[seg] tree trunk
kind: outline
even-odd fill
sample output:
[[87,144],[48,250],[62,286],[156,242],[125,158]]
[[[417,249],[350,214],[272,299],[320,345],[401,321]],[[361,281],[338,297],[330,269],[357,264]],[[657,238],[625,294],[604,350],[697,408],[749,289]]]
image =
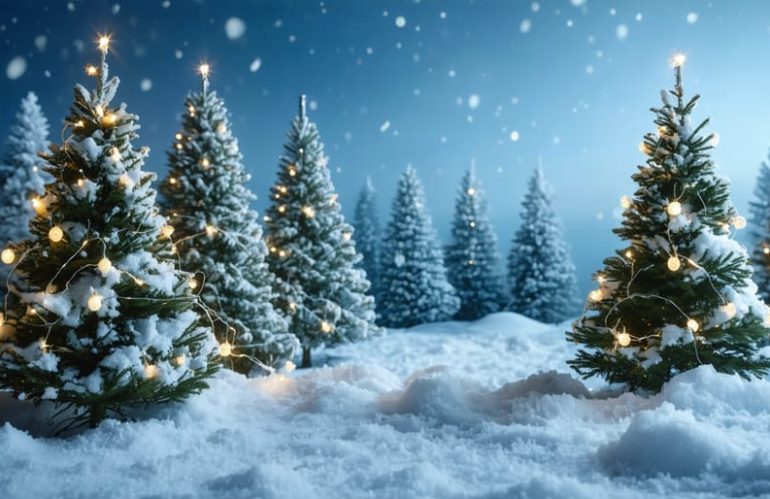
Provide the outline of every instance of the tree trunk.
[[312,364],[311,359],[311,349],[308,347],[303,347],[302,360],[301,368],[310,368]]

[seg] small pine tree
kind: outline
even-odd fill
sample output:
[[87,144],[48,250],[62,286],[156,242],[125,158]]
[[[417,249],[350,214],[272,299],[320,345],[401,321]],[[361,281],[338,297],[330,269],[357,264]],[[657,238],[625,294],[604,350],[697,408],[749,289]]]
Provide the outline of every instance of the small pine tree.
[[323,145],[315,124],[308,119],[305,109],[305,97],[301,95],[299,116],[293,121],[281,160],[277,183],[271,191],[273,202],[267,213],[266,225],[269,265],[278,279],[276,305],[290,317],[290,329],[300,340],[303,350],[302,367],[311,366],[311,351],[314,347],[364,339],[379,330],[375,325],[374,300],[367,292],[371,286],[364,272],[356,265],[361,258],[352,239],[353,229],[345,221],[331,180]]
[[[38,103],[37,96],[31,91],[21,102],[8,138],[5,155],[0,163],[0,220],[5,221],[0,226],[0,246],[25,239],[29,236],[28,224],[36,213],[29,200],[44,194],[44,184],[42,168],[45,162],[38,155],[48,149],[49,124]],[[5,283],[8,275],[7,268],[0,268],[0,282]],[[4,295],[4,284],[0,288],[0,298]]]
[[630,244],[605,261],[604,270],[596,275],[600,287],[591,292],[586,312],[574,325],[568,338],[582,346],[570,365],[584,376],[600,375],[611,382],[624,383],[631,389],[656,391],[675,374],[710,363],[717,371],[744,376],[762,375],[770,371],[770,359],[758,354],[758,344],[769,335],[765,325],[768,309],[757,295],[757,288],[751,279],[752,267],[746,249],[731,237],[731,225],[739,229],[747,222],[736,213],[730,201],[728,180],[714,173],[714,165],[709,155],[712,137],[701,133],[708,119],[693,127],[690,118],[699,96],[685,100],[681,79],[682,55],[674,59],[675,89],[661,93],[662,107],[654,108],[656,133],[646,133],[641,149],[648,159],[633,177],[638,186],[634,199],[623,198],[624,221],[615,233]]
[[205,379],[218,369],[212,361],[217,346],[210,329],[200,326],[198,314],[192,309],[198,302],[187,286],[189,276],[175,269],[171,243],[161,235],[165,220],[159,216],[151,184],[155,176],[141,169],[149,149],[133,147],[131,141],[137,137],[137,117],[127,112],[125,104],[110,106],[120,80],[109,77],[105,60],[110,38],[100,38],[101,67],[89,67],[88,73],[96,77],[96,89],[90,92],[80,85],[75,86],[75,101],[65,122],[70,135],[47,156],[45,169],[54,178],[37,204],[37,214],[30,224],[31,238],[4,249],[1,260],[13,265],[3,317],[4,323],[0,345],[0,388],[37,403],[50,399],[62,409],[53,419],[61,431],[87,425],[94,426],[107,417],[125,415],[127,410],[138,405],[180,400],[206,387]]
[[751,256],[754,267],[753,277],[758,286],[759,293],[765,302],[770,301],[770,166],[764,161],[761,165],[754,193],[756,198],[750,203],[752,229],[751,234],[751,241],[753,245]]
[[446,262],[449,281],[456,290],[461,302],[460,308],[454,317],[461,320],[474,320],[501,310],[505,301],[502,286],[502,280],[498,270],[499,262],[496,236],[488,216],[486,195],[475,173],[475,168],[471,167],[463,178],[455,206],[455,212],[452,227],[452,242],[448,247],[446,253]]
[[390,327],[410,327],[418,324],[449,320],[460,309],[460,300],[448,279],[441,246],[426,205],[423,189],[415,171],[410,165],[401,177],[392,206],[391,219],[385,230],[381,261],[381,299],[379,310],[383,323]]
[[541,169],[537,168],[530,179],[528,191],[522,204],[521,224],[513,239],[508,261],[508,269],[510,296],[510,310],[545,323],[557,323],[575,315],[578,308],[575,271],[570,255],[569,247],[564,240],[561,224],[552,207],[553,200]]
[[366,185],[361,189],[354,213],[354,238],[357,249],[362,257],[359,265],[366,273],[367,278],[371,284],[372,293],[376,298],[379,285],[379,271],[380,227],[376,204],[376,193],[372,184],[371,178],[367,177]]
[[213,315],[214,332],[218,340],[230,352],[224,364],[246,374],[254,370],[266,372],[281,366],[293,357],[299,341],[287,332],[288,322],[271,306],[273,278],[267,267],[266,256],[267,252],[257,214],[248,205],[255,197],[245,184],[251,178],[244,169],[237,139],[233,136],[224,101],[214,92],[208,92],[208,65],[202,65],[203,88],[201,92],[191,93],[185,100],[182,128],[168,154],[169,172],[161,187],[165,200],[163,204],[170,221],[183,269],[197,274],[191,284],[208,308],[201,313]]

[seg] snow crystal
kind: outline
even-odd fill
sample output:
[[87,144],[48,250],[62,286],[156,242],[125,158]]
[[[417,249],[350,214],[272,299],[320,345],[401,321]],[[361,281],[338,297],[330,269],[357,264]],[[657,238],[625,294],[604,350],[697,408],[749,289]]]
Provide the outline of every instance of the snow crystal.
[[699,15],[697,12],[689,12],[686,17],[686,20],[688,24],[694,24],[698,21]]
[[383,122],[379,128],[379,131],[384,133],[385,132],[390,128],[391,124],[389,120],[387,120]]
[[397,16],[395,19],[395,24],[398,28],[402,28],[406,26],[406,20],[404,16]]
[[532,2],[531,6],[531,10],[534,12],[538,12],[540,10],[540,6],[539,2]]
[[236,40],[240,38],[244,35],[246,30],[246,26],[245,22],[241,19],[237,17],[231,17],[226,20],[225,25],[225,32],[228,38],[232,40]]
[[174,55],[176,59],[180,59],[183,57],[183,53],[182,50],[177,49],[174,51]]
[[532,25],[531,20],[527,19],[523,19],[520,24],[519,29],[522,34],[527,34],[530,30]]
[[616,27],[616,37],[620,40],[622,41],[626,39],[628,35],[629,31],[629,30],[628,26],[624,24],[621,24]]
[[18,56],[10,60],[7,65],[6,69],[6,73],[7,77],[11,80],[15,80],[21,77],[26,71],[27,67],[27,63],[24,57]]
[[518,131],[514,130],[510,132],[510,140],[513,142],[517,142],[520,138],[520,134]]
[[571,4],[576,7],[579,7],[585,5],[586,1],[587,0],[570,0]]
[[39,35],[35,37],[34,42],[35,47],[41,52],[45,50],[47,45],[47,37],[44,35]]
[[146,92],[152,89],[153,84],[152,80],[148,78],[145,78],[141,80],[140,85],[141,90]]
[[262,65],[262,61],[261,58],[257,57],[251,63],[249,67],[250,72],[256,72],[260,69]]
[[111,11],[113,15],[117,15],[120,11],[121,9],[121,5],[116,3],[112,6]]
[[472,94],[468,97],[467,104],[470,109],[475,109],[479,107],[480,103],[481,100],[479,95],[477,94]]

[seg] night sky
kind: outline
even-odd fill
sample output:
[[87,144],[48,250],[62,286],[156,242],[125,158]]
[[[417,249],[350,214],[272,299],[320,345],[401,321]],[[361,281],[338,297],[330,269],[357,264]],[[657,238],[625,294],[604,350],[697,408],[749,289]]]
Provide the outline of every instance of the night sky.
[[712,117],[710,129],[720,135],[714,154],[720,172],[732,179],[735,205],[746,213],[757,169],[770,144],[770,68],[770,1],[612,1],[585,0],[495,1],[363,0],[251,1],[201,0],[64,1],[0,0],[0,62],[7,70],[0,78],[0,126],[7,131],[20,99],[30,89],[37,93],[52,125],[52,140],[56,140],[76,82],[91,84],[82,67],[99,59],[94,45],[98,32],[112,34],[111,71],[123,81],[116,100],[141,117],[142,133],[135,145],[150,145],[152,152],[146,168],[163,174],[166,152],[177,130],[184,94],[200,85],[195,69],[204,60],[212,64],[212,87],[225,97],[262,212],[290,119],[296,114],[298,94],[307,93],[312,117],[319,125],[343,208],[350,216],[359,190],[369,174],[380,194],[381,218],[386,220],[398,176],[410,162],[423,178],[435,223],[445,240],[460,179],[473,160],[485,185],[503,256],[517,226],[519,207],[530,171],[541,161],[555,192],[583,289],[588,289],[590,275],[619,244],[610,231],[619,223],[619,197],[634,192],[630,176],[643,158],[637,148],[644,132],[654,130],[650,107],[659,104],[659,91],[674,84],[669,59],[678,50],[686,54],[684,91],[703,95],[695,118]]

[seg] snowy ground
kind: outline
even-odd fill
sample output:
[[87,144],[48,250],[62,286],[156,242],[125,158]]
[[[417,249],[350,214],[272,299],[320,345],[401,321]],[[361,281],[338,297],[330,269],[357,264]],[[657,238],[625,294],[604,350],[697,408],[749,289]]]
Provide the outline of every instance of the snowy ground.
[[770,381],[747,382],[733,376],[719,375],[707,366],[680,376],[667,385],[661,395],[646,399],[628,394],[617,397],[591,395],[585,385],[571,377],[564,360],[571,355],[561,327],[548,327],[512,314],[497,314],[475,323],[444,323],[395,332],[367,343],[330,350],[320,357],[334,366],[252,381],[226,371],[213,380],[211,389],[178,407],[164,409],[159,418],[131,423],[108,422],[96,430],[65,440],[35,438],[18,427],[36,429],[28,408],[5,400],[0,409],[13,423],[0,428],[0,497],[334,497],[404,498],[409,497],[567,497],[572,498],[770,496]]

